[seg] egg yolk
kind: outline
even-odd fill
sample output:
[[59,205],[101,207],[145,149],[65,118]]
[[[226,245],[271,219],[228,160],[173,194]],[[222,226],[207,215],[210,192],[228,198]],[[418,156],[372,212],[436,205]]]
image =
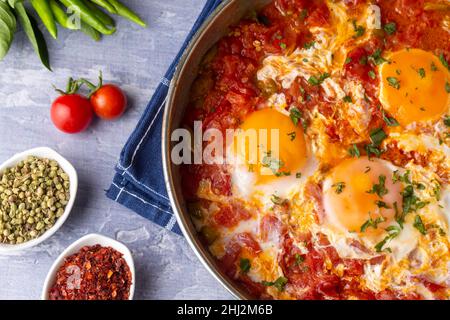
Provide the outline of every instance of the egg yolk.
[[400,182],[393,183],[393,172],[380,160],[375,159],[370,160],[366,157],[362,157],[358,159],[346,159],[334,168],[324,183],[324,206],[328,221],[333,225],[351,232],[362,232],[361,228],[370,218],[373,221],[378,221],[376,228],[372,226],[363,231],[369,236],[381,233],[395,218],[394,202],[401,211],[402,205],[402,186]]
[[237,132],[234,137],[232,149],[234,153],[247,167],[249,172],[255,173],[257,184],[265,183],[272,180],[296,174],[299,170],[305,164],[307,156],[307,150],[303,130],[300,125],[295,125],[291,118],[274,109],[266,108],[252,113],[244,121]]
[[450,74],[447,68],[443,66],[438,57],[431,53],[417,49],[405,49],[394,53],[386,58],[390,61],[383,64],[380,69],[380,76],[381,80],[380,91],[380,100],[387,111],[398,120],[399,123],[404,126],[414,122],[436,120],[440,118],[448,109],[450,100],[450,96],[446,89],[446,85],[450,80]]

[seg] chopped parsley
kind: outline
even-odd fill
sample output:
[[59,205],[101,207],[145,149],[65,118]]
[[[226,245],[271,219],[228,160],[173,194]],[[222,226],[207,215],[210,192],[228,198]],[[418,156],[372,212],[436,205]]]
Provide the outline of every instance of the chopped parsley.
[[352,62],[352,58],[351,57],[347,57],[345,61],[345,64],[348,64]]
[[444,120],[444,124],[448,127],[450,127],[450,115],[446,115],[448,116],[445,116]]
[[362,65],[366,65],[368,61],[368,57],[364,55],[364,56],[361,57],[359,61],[359,64]]
[[387,77],[386,79],[389,85],[394,88],[398,90],[400,89],[400,84],[399,80],[395,77]]
[[297,126],[302,117],[303,116],[301,111],[298,108],[294,107],[290,109],[290,117],[295,126]]
[[263,281],[262,282],[263,285],[266,286],[273,286],[279,290],[280,291],[284,291],[286,285],[288,281],[288,279],[282,276],[281,276],[273,282]]
[[372,130],[370,134],[370,137],[372,144],[373,145],[377,147],[380,146],[384,139],[387,138],[387,134],[384,132],[382,128],[378,128],[373,130]]
[[360,151],[357,145],[355,144],[353,144],[348,150],[348,152],[350,156],[359,158],[361,155]]
[[376,75],[374,71],[372,70],[371,69],[368,73],[368,76],[372,79],[376,79]]
[[449,64],[448,63],[443,53],[441,53],[439,57],[440,60],[444,67],[450,70]]
[[338,194],[341,194],[343,191],[345,187],[345,183],[343,182],[339,182],[334,184],[333,183],[332,187],[335,188],[335,192]]
[[431,64],[431,69],[433,72],[438,71],[438,69],[435,63],[433,61]]
[[373,185],[371,190],[367,191],[367,193],[372,194],[377,194],[381,199],[384,195],[388,194],[388,191],[385,186],[386,178],[386,176],[382,175],[380,175],[378,179],[379,180],[378,184],[375,184]]
[[417,189],[421,190],[425,190],[426,188],[424,184],[420,183],[414,183],[414,185],[415,185]]
[[398,181],[400,181],[407,185],[401,193],[403,202],[403,207],[401,212],[398,210],[396,202],[394,205],[396,212],[396,219],[400,226],[402,227],[405,221],[406,216],[410,213],[418,210],[426,206],[430,202],[426,201],[421,201],[415,194],[414,190],[414,186],[419,189],[421,189],[420,183],[412,183],[409,176],[410,172],[408,170],[404,175],[400,175],[397,170],[395,171],[393,181],[395,183]]
[[435,187],[433,189],[433,196],[437,199],[435,200],[440,201],[441,197],[441,186],[439,182],[440,181],[434,180],[435,182]]
[[240,261],[240,268],[243,273],[248,273],[250,270],[251,266],[250,261],[249,259],[245,259],[241,258]]
[[282,198],[274,194],[271,197],[271,201],[276,205],[283,205],[287,203],[287,200],[286,199],[282,199]]
[[420,216],[421,215],[416,215],[413,226],[423,235],[426,235],[427,231]]
[[310,48],[314,47],[315,43],[315,41],[310,41],[312,42],[308,42],[304,44],[304,48],[306,49],[310,49]]
[[357,25],[356,20],[353,20],[353,26],[355,33],[353,37],[356,38],[363,36],[365,32],[365,28],[363,26],[359,25]]
[[402,176],[399,172],[399,170],[395,170],[393,174],[393,183],[397,183],[398,181],[402,182],[406,184],[411,184],[411,181],[409,177],[410,173],[410,172],[408,169]]
[[378,147],[371,144],[365,146],[365,150],[370,160],[373,154],[374,155],[379,158],[384,151],[382,150]]
[[396,226],[389,226],[389,227],[385,229],[388,233],[388,235],[381,241],[377,244],[375,246],[376,251],[379,252],[386,251],[391,252],[391,249],[389,248],[383,248],[387,243],[387,242],[391,240],[399,235],[401,230],[400,227]]
[[385,32],[389,35],[391,35],[395,33],[396,31],[396,27],[397,27],[395,22],[391,22],[386,24],[385,24],[383,28]]
[[263,167],[269,168],[273,173],[274,175],[278,177],[283,176],[289,176],[291,172],[280,171],[283,166],[284,166],[284,162],[282,160],[276,159],[271,156],[271,151],[267,152],[265,157],[262,159],[262,163]]
[[426,206],[429,202],[425,201],[421,201],[415,194],[414,191],[414,187],[412,184],[408,184],[410,185],[407,185],[402,193],[403,201],[403,210],[401,218],[399,223],[404,221],[404,219],[408,213],[414,212]]
[[419,75],[421,78],[425,78],[426,74],[425,69],[423,68],[419,68],[421,69],[417,69],[419,70],[417,71]]
[[324,80],[330,77],[331,76],[327,73],[324,73],[318,76],[312,76],[308,79],[308,83],[314,86],[318,86],[322,84]]
[[289,136],[291,141],[295,140],[296,136],[296,132],[292,132],[288,133],[288,135]]
[[386,218],[382,216],[375,218],[374,220],[371,216],[362,226],[361,225],[360,232],[364,232],[370,227],[377,229],[378,228],[378,224],[382,223],[386,221]]
[[448,82],[446,82],[445,88],[447,93],[450,93],[450,83]]
[[375,65],[380,65],[389,61],[382,57],[382,51],[381,49],[377,49],[373,54],[369,56],[369,61],[370,61]]
[[353,101],[351,97],[352,96],[346,95],[343,99],[344,102],[349,103],[353,103]]
[[280,49],[281,47],[284,51],[287,47],[288,46],[284,43],[282,42],[278,45],[280,45]]
[[307,9],[303,9],[300,13],[300,19],[302,20],[306,19],[307,15],[308,17],[308,13]]
[[387,203],[383,201],[378,200],[374,202],[376,203],[375,204],[380,208],[384,208],[389,209],[391,208],[387,205]]
[[294,107],[293,107],[289,109],[290,115],[290,117],[295,126],[297,126],[300,121],[304,130],[305,132],[307,128],[307,121],[303,118],[303,114],[298,108]]
[[295,254],[295,266],[297,266],[301,264],[305,261],[305,258],[299,254]]
[[399,222],[401,217],[401,214],[399,210],[397,201],[396,200],[393,204],[394,209],[395,213],[395,219],[399,224],[402,228],[402,224]]
[[381,107],[382,106],[380,106],[382,113],[382,115],[383,119],[387,126],[391,127],[395,127],[400,125],[399,124],[398,121],[394,118],[393,117],[389,117]]

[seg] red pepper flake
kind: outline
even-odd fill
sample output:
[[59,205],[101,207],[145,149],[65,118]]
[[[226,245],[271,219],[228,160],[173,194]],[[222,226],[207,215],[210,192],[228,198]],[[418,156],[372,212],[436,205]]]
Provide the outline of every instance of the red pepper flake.
[[123,258],[121,253],[109,247],[103,247],[99,245],[93,246],[85,246],[77,253],[66,258],[63,264],[57,272],[55,282],[49,292],[49,300],[128,300],[132,277],[129,267]]

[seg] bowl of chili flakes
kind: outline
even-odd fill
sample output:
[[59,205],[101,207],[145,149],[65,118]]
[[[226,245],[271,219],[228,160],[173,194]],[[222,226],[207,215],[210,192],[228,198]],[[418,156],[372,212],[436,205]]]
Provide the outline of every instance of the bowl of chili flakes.
[[135,285],[135,271],[133,258],[129,249],[124,244],[102,235],[96,234],[89,234],[76,241],[60,254],[50,269],[45,281],[41,297],[42,300],[132,300],[134,295]]

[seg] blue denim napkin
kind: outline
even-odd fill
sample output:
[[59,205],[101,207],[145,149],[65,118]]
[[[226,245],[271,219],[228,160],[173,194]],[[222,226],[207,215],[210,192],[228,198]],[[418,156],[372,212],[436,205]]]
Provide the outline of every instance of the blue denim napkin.
[[178,234],[182,234],[171,208],[164,181],[162,164],[161,145],[162,117],[169,86],[176,67],[185,49],[198,29],[216,7],[220,4],[222,0],[208,0],[182,47],[156,90],[136,128],[125,145],[121,153],[119,162],[116,167],[116,173],[110,188],[106,192],[107,197],[127,207],[161,226]]

